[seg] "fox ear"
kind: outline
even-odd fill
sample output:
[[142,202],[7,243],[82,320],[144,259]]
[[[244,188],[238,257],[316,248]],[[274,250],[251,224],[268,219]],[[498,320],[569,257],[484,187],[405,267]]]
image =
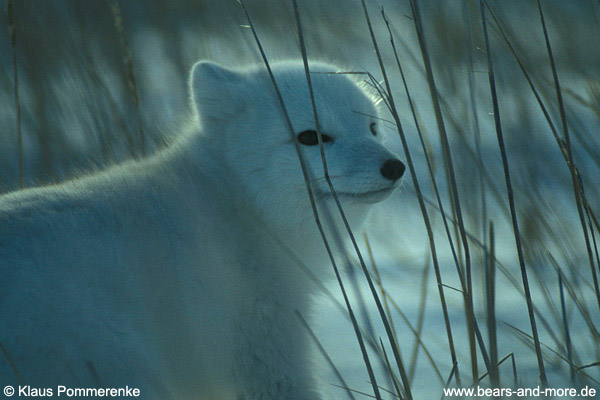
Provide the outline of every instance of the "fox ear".
[[193,66],[190,77],[190,86],[192,99],[195,110],[201,121],[206,121],[210,119],[220,120],[225,119],[238,112],[240,105],[240,101],[243,78],[239,73],[208,61],[200,61]]

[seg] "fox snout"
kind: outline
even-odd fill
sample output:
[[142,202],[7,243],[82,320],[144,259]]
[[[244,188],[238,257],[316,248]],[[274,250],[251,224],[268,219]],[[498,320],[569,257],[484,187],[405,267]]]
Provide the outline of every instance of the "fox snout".
[[383,177],[387,179],[392,181],[396,181],[402,177],[404,173],[406,168],[403,162],[397,159],[387,159],[383,164],[380,170]]

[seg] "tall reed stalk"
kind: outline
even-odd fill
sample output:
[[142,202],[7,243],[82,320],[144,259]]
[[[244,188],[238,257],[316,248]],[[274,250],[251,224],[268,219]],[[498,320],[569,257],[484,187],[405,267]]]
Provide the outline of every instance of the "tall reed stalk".
[[485,45],[487,57],[489,82],[492,99],[496,131],[498,144],[502,160],[507,193],[511,214],[511,219],[516,246],[527,306],[537,360],[540,380],[543,386],[548,385],[544,364],[533,306],[521,240],[521,234],[519,228],[510,173],[509,163],[506,152],[502,130],[493,66],[486,21],[484,1],[480,0],[480,8]]
[[13,55],[12,59],[13,63],[14,91],[14,95],[16,111],[16,123],[18,146],[18,160],[19,182],[19,186],[22,190],[24,187],[23,144],[21,124],[21,105],[19,91],[18,66],[17,57],[17,25],[14,13],[14,0],[7,0],[7,11],[8,27],[13,51]]
[[124,63],[125,65],[127,78],[133,99],[135,108],[138,125],[138,129],[140,140],[140,148],[142,156],[146,157],[146,148],[144,130],[143,131],[140,103],[140,99],[134,71],[133,60],[132,54],[125,34],[125,30],[122,16],[118,0],[114,0],[111,7],[116,28],[121,40],[122,50],[124,54]]

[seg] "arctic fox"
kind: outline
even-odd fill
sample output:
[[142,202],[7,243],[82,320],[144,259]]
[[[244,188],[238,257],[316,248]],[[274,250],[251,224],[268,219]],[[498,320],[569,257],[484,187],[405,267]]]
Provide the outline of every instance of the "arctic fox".
[[[52,186],[24,190],[0,196],[0,385],[25,383],[33,387],[138,387],[143,399],[264,399],[314,400],[320,398],[311,365],[310,340],[297,315],[310,315],[309,297],[315,286],[299,263],[320,277],[331,267],[315,222],[294,141],[299,146],[310,173],[310,181],[320,211],[334,203],[325,180],[312,107],[302,62],[274,62],[272,69],[290,117],[295,137],[291,136],[266,69],[257,67],[235,70],[204,61],[195,64],[189,81],[195,117],[192,129],[152,157],[118,166],[97,174]],[[353,229],[361,225],[373,204],[389,197],[398,186],[405,167],[382,143],[376,101],[346,74],[312,74],[323,146],[332,182]],[[314,62],[311,71],[330,72],[338,68]]]

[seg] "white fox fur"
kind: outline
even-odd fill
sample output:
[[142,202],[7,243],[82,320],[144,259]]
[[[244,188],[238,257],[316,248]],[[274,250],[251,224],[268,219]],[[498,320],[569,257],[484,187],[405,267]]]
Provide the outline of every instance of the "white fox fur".
[[[33,387],[50,387],[60,384],[74,387],[121,386],[139,387],[143,399],[265,399],[319,400],[311,365],[310,340],[297,318],[296,311],[309,318],[309,297],[315,286],[298,265],[298,259],[319,277],[332,268],[315,224],[296,150],[265,68],[230,70],[209,62],[200,62],[193,68],[190,83],[195,113],[194,128],[148,159],[123,164],[94,175],[52,186],[17,191],[0,197],[0,361],[0,383],[17,385],[20,379]],[[374,100],[347,75],[311,74],[322,132],[333,140],[323,144],[331,178],[353,228],[360,226],[373,204],[389,196],[400,182],[382,176],[382,163],[397,158],[382,146],[379,121]],[[273,70],[296,133],[316,129],[305,74],[301,62],[273,63]],[[323,172],[318,145],[300,145],[321,210],[333,203]],[[338,68],[315,62],[312,71],[332,72]]]

